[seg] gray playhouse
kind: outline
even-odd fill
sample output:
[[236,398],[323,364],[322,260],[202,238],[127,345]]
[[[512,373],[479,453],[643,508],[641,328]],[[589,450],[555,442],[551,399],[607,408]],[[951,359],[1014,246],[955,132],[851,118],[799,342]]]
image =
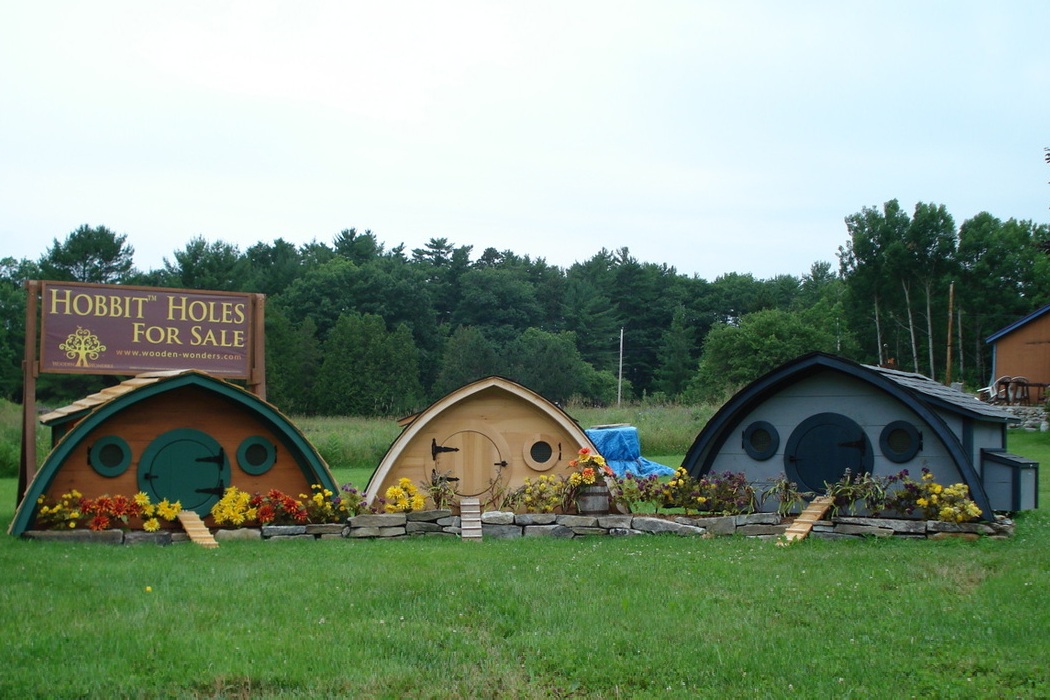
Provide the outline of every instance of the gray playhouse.
[[[885,477],[905,469],[917,480],[923,467],[929,467],[939,484],[966,483],[976,504],[986,513],[1037,508],[1038,464],[1006,452],[1006,427],[1018,419],[1005,410],[918,374],[859,364],[830,354],[812,353],[793,360],[768,373],[739,392],[716,413],[695,440],[682,464],[693,477],[728,471],[744,473],[753,484],[767,484],[784,474],[810,492],[823,493],[825,484],[840,480],[846,469]],[[765,502],[764,510],[776,510],[777,502]]]

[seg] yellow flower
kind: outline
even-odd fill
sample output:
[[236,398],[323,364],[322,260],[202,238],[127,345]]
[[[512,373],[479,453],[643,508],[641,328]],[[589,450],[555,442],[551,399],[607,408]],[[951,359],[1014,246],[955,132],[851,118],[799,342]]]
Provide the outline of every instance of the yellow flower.
[[143,523],[143,527],[145,531],[150,532],[154,532],[158,531],[160,527],[159,522],[156,518],[150,518]]
[[166,498],[156,505],[156,515],[166,520],[171,521],[175,519],[181,510],[181,503],[177,501],[174,503],[169,502]]

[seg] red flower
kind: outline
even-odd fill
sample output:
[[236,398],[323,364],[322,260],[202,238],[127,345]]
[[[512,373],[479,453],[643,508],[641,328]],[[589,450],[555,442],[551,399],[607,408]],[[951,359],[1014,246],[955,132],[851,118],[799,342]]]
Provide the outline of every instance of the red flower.
[[584,456],[588,455],[590,452],[589,448],[585,447],[584,447],[579,450],[579,455]]
[[91,507],[90,513],[91,512],[102,515],[108,515],[112,513],[112,499],[107,496],[102,496],[95,500]]
[[110,502],[111,514],[115,517],[125,517],[132,514],[131,504],[125,496],[119,495],[112,498]]
[[89,529],[93,531],[99,531],[109,529],[110,525],[109,518],[103,514],[96,514],[89,523]]
[[275,517],[275,511],[272,505],[267,503],[260,506],[257,511],[256,518],[261,524],[267,524],[272,522]]

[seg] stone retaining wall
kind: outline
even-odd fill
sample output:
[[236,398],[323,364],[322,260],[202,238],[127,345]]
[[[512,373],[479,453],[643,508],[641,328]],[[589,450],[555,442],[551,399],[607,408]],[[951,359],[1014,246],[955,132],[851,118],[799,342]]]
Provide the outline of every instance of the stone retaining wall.
[[[710,517],[692,516],[657,517],[650,515],[611,515],[590,516],[489,511],[482,514],[483,539],[508,539],[527,537],[550,537],[566,539],[593,536],[619,537],[669,533],[680,536],[723,536],[734,535],[771,539],[782,536],[792,520],[773,513]],[[213,531],[216,541],[251,540],[267,541],[331,539],[402,539],[414,536],[460,536],[460,518],[447,509],[409,513],[365,514],[353,517],[345,524],[281,525]],[[821,539],[876,537],[897,537],[939,539],[951,537],[974,539],[982,536],[1007,537],[1013,534],[1014,522],[1000,515],[995,522],[953,524],[933,521],[861,517],[839,517],[816,522],[809,537]],[[161,545],[190,541],[185,533],[174,531],[151,533],[140,532],[72,530],[68,531],[26,531],[22,536],[29,539],[122,544],[152,543]]]
[[1033,432],[1038,431],[1046,432],[1050,427],[1047,422],[1046,410],[1040,406],[1003,406],[1003,408],[1021,420],[1021,424],[1008,426],[1011,429],[1019,429]]

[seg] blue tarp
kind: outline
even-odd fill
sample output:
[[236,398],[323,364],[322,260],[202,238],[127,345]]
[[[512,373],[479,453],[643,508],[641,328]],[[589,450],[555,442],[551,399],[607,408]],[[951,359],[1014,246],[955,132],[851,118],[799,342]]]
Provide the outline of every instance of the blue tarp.
[[614,426],[586,429],[586,433],[598,451],[605,459],[608,466],[619,476],[629,473],[639,476],[657,475],[658,476],[673,475],[675,469],[653,462],[642,457],[637,430],[634,426]]

